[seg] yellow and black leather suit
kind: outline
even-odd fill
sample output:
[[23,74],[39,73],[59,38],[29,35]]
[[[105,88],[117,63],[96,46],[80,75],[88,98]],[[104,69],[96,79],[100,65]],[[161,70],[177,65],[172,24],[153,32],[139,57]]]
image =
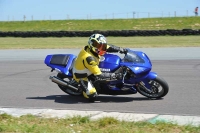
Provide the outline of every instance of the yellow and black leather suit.
[[[84,49],[82,49],[78,55],[78,56],[75,61],[73,69],[73,77],[76,81],[80,83],[81,86],[86,93],[83,93],[83,95],[87,98],[89,98],[88,95],[96,94],[96,90],[90,82],[87,77],[91,75],[92,74],[95,76],[101,76],[99,77],[106,76],[104,75],[103,75],[99,67],[98,67],[100,59],[100,55],[99,55],[91,50],[88,46],[85,46]],[[107,45],[107,49],[106,52],[123,52],[124,50],[123,48],[117,47],[113,45]]]

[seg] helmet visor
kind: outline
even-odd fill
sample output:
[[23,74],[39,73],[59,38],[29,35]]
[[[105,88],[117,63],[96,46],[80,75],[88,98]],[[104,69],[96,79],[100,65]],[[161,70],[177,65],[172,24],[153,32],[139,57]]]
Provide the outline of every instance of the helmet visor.
[[102,55],[106,53],[107,47],[107,43],[97,43],[95,40],[92,45],[92,46],[96,48],[95,52],[96,50],[96,54],[97,53],[100,55]]
[[100,51],[106,51],[107,47],[107,44],[105,43],[100,43],[102,44],[97,44],[96,48]]
[[98,54],[102,56],[103,55],[106,53],[107,48],[107,44],[106,43],[104,44],[98,44],[98,49],[97,47],[98,51]]

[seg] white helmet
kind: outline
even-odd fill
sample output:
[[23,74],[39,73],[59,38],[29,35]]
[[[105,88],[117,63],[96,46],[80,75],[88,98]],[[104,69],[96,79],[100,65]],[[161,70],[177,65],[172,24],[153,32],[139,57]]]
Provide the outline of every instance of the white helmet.
[[88,41],[88,45],[91,50],[99,55],[101,55],[105,54],[107,47],[107,42],[105,37],[101,34],[94,34],[90,36]]

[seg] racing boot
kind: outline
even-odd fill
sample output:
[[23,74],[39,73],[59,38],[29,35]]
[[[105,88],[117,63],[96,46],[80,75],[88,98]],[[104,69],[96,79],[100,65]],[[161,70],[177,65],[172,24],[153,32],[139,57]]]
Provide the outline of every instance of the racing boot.
[[82,80],[81,79],[80,84],[83,89],[83,96],[88,99],[89,99],[90,102],[90,100],[93,101],[96,99],[97,95],[96,89],[94,88],[90,81],[86,81]]
[[83,96],[89,100],[89,102],[94,102],[98,96],[97,92],[96,92],[92,94],[87,95],[87,93],[83,91]]

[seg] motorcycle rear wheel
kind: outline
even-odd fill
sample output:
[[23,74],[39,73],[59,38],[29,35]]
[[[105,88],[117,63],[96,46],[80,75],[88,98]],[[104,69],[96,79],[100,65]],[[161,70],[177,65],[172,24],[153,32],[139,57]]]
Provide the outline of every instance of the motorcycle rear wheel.
[[[73,91],[67,87],[66,86],[58,85],[59,88],[64,92],[70,95],[75,96],[82,96],[82,92],[79,92]],[[71,81],[75,79],[68,77],[67,77],[64,75],[60,73],[59,74],[58,72],[57,77],[66,81]],[[76,85],[75,87],[77,87]]]
[[169,87],[166,81],[160,77],[157,76],[154,80],[150,80],[149,83],[149,84],[151,87],[152,92],[149,92],[145,90],[145,89],[140,86],[137,86],[136,88],[138,92],[142,95],[147,97],[151,99],[159,99],[163,97],[168,93],[169,89]]

